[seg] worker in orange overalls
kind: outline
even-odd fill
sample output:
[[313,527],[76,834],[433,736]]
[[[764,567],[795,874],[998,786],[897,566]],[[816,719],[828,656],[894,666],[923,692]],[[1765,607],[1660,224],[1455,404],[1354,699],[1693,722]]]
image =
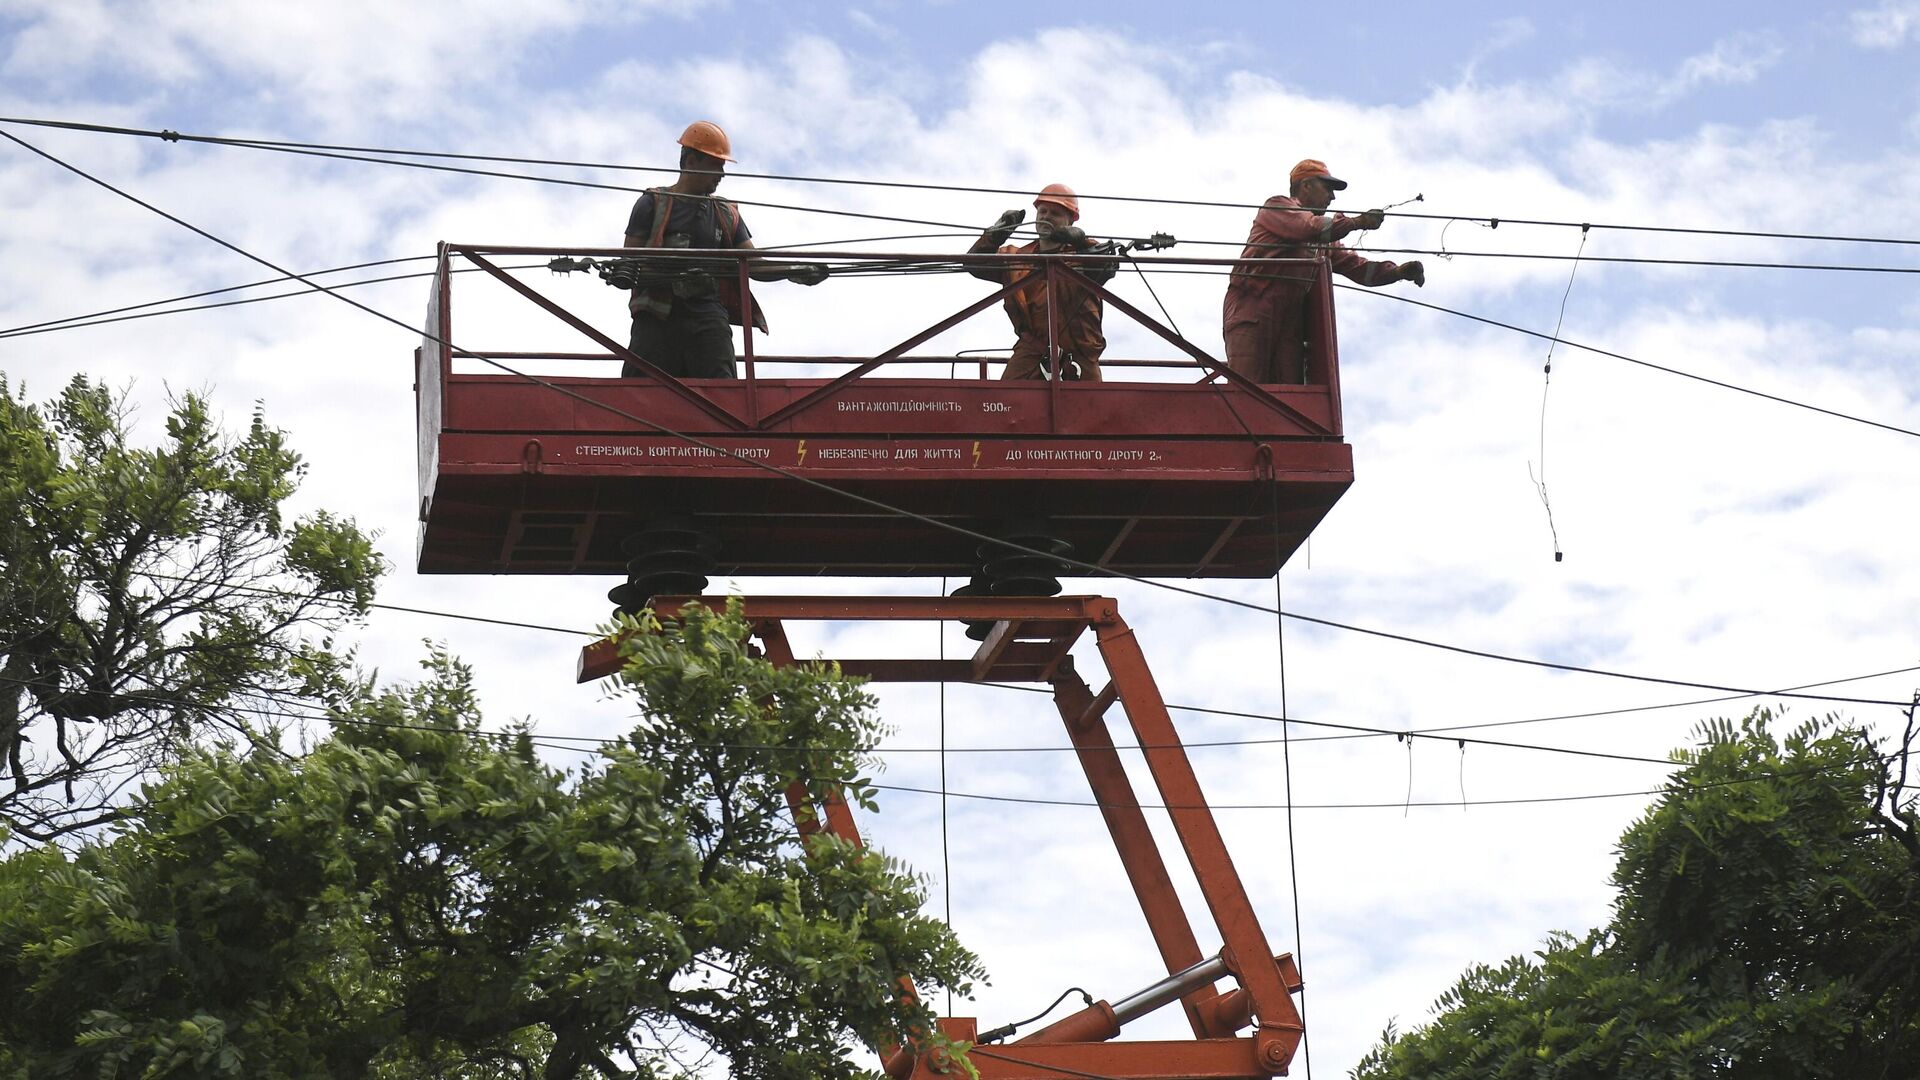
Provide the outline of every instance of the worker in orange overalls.
[[[1324,162],[1310,159],[1299,162],[1290,173],[1290,195],[1270,197],[1257,213],[1241,258],[1318,258],[1327,260],[1332,270],[1370,288],[1408,279],[1424,287],[1424,268],[1422,262],[1369,261],[1337,242],[1354,231],[1377,229],[1384,220],[1384,211],[1371,210],[1356,217],[1323,214],[1347,183],[1332,176]],[[1224,301],[1223,326],[1229,368],[1259,383],[1302,383],[1307,378],[1305,370],[1308,302],[1318,278],[1311,267],[1241,262],[1233,268]]]
[[[633,319],[630,350],[676,377],[729,378],[737,376],[731,325],[743,325],[746,317],[736,269],[732,263],[717,263],[710,267],[664,260],[633,289],[628,306]],[[646,190],[634,203],[622,242],[625,247],[668,249],[752,249],[752,237],[735,204],[714,196],[727,164],[734,161],[726,132],[709,121],[695,121],[680,135],[680,174],[673,185]],[[812,286],[828,276],[824,267],[806,266],[753,272],[755,280],[792,280]],[[754,328],[766,332],[767,322],[756,300],[750,304]],[[623,366],[622,377],[638,377],[646,373],[630,361]]]
[[[1016,333],[1016,341],[1002,379],[1045,379],[1055,370],[1064,378],[1090,382],[1102,382],[1099,361],[1106,345],[1102,330],[1103,304],[1098,293],[1079,283],[1060,278],[1052,331],[1052,344],[1058,349],[1057,366],[1050,365],[1047,288],[1040,265],[971,266],[973,276],[1000,283],[1028,282],[1006,296],[1005,309]],[[1025,220],[1024,210],[1008,210],[971,246],[969,254],[1069,253],[1101,247],[1074,224],[1081,215],[1076,194],[1067,185],[1055,183],[1041,190],[1034,203],[1038,239],[1020,247],[1006,244],[1013,230]],[[1119,266],[1114,258],[1089,258],[1068,263],[1096,285],[1110,281]]]

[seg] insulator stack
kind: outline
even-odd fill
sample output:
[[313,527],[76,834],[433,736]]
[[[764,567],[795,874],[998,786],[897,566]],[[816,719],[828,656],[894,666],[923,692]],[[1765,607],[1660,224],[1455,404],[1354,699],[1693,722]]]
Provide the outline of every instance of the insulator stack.
[[[952,591],[951,596],[958,597],[991,596],[992,592],[990,579],[983,573],[976,572],[967,583]],[[993,622],[984,620],[963,620],[968,638],[977,641],[984,641],[991,631]]]
[[1072,553],[1072,543],[1055,536],[1048,522],[1043,519],[1025,519],[997,531],[1006,544],[983,544],[979,550],[984,575],[990,583],[991,593],[997,596],[1052,596],[1060,593],[1062,586],[1057,577],[1069,568],[1059,557]]
[[[953,597],[1018,596],[1055,596],[1063,589],[1057,576],[1069,568],[1058,558],[1072,553],[1073,544],[1056,536],[1045,518],[1027,518],[999,524],[990,531],[1000,540],[981,545],[975,550],[979,565],[968,582],[951,592]],[[992,621],[967,620],[966,637],[983,642],[992,630]]]
[[621,550],[630,557],[626,565],[629,581],[607,592],[608,599],[618,605],[619,611],[630,615],[638,613],[656,595],[696,595],[705,591],[714,568],[718,542],[696,527],[691,516],[680,512],[658,515],[641,530],[622,539]]

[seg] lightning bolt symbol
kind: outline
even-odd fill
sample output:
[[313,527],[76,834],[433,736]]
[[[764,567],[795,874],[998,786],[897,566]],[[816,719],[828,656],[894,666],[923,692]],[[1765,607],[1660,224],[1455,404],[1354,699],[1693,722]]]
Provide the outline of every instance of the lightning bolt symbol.
[[801,439],[798,444],[798,458],[796,464],[803,465],[806,457],[806,439]]
[[972,447],[972,456],[973,466],[977,468],[980,457],[980,441],[974,441]]

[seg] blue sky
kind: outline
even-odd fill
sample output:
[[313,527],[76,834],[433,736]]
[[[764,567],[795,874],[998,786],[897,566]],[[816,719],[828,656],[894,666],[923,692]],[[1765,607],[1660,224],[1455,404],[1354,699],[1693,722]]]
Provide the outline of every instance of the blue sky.
[[[1348,210],[1425,193],[1425,212],[1506,217],[1501,229],[1395,218],[1367,246],[1572,255],[1578,230],[1513,226],[1515,218],[1915,237],[1920,176],[1920,6],[1907,2],[1828,6],[1572,5],[1552,16],[1510,7],[1392,3],[1337,10],[1255,5],[776,4],[759,2],[340,4],[319,8],[17,0],[0,7],[0,114],[197,132],[660,165],[688,119],[720,120],[748,170],[1034,189],[1060,179],[1086,192],[1253,202],[1280,190],[1292,161],[1316,155],[1352,181]],[[1282,580],[1290,610],[1501,652],[1742,687],[1816,682],[1920,664],[1918,440],[1565,348],[1557,353],[1544,448],[1565,562],[1556,563],[1528,469],[1541,465],[1541,343],[1375,295],[1339,294],[1347,425],[1360,479]],[[1390,1017],[1413,1024],[1460,971],[1605,919],[1611,844],[1645,800],[1299,814],[1301,900],[1316,1071],[1343,1073]],[[206,387],[234,423],[259,400],[311,463],[302,503],[356,515],[399,567],[383,598],[401,604],[584,627],[604,616],[607,581],[422,578],[414,574],[410,336],[321,297],[0,340],[0,372],[43,397],[80,370],[122,385],[152,418],[169,388]],[[5,129],[264,256],[303,270],[430,252],[436,241],[613,244],[632,196],[12,126]],[[1585,263],[1566,303],[1567,338],[1860,417],[1920,430],[1920,281],[1914,276]],[[1151,981],[1153,963],[1095,817],[956,802],[948,830],[957,928],[996,974],[968,1011],[990,1023],[1031,1013],[1071,980],[1114,995]],[[0,329],[256,279],[262,270],[6,144],[0,162]],[[1546,716],[1710,696],[1530,670],[1298,625],[1288,631],[1289,701],[1297,716],[1397,728]],[[1297,749],[1297,802],[1500,799],[1656,786],[1660,768],[1506,750],[1345,739]],[[386,613],[367,627],[363,656],[402,674],[432,636],[477,664],[494,717],[533,715],[546,732],[607,735],[623,723],[620,707],[571,684],[571,640]],[[1171,701],[1227,709],[1276,709],[1271,618],[1113,583]],[[972,284],[917,280],[769,292],[777,346],[839,354],[888,345],[975,295]],[[1541,330],[1551,329],[1571,269],[1565,261],[1426,256],[1430,283],[1385,291]],[[1920,266],[1920,248],[1595,231],[1586,255]],[[985,225],[1020,196],[834,188],[735,178],[722,191],[740,199]],[[1508,728],[1521,741],[1659,756],[1738,702]],[[1245,236],[1248,211],[1088,201],[1094,232],[1174,231],[1195,256]],[[1288,868],[1269,814],[1222,815],[1271,938],[1292,948]],[[946,703],[956,744],[1057,743],[1048,710],[956,687]],[[955,788],[1012,795],[1071,790],[1079,781],[1052,756],[972,754],[949,763]],[[1203,782],[1217,802],[1273,802],[1283,793],[1271,747],[1195,752]],[[936,876],[942,861],[937,803],[902,793],[868,826],[884,845]],[[458,331],[493,347],[578,344],[476,291]],[[919,229],[749,206],[761,243],[806,242]],[[1158,286],[1180,326],[1205,348],[1218,346],[1219,282],[1179,277]],[[888,691],[899,746],[931,744],[939,712],[932,691]],[[624,319],[603,288],[539,280],[617,337]],[[425,285],[400,281],[354,295],[409,322],[425,311]],[[938,589],[939,582],[740,582],[748,591]],[[1187,714],[1190,738],[1267,738],[1271,724]],[[991,311],[942,340],[956,348],[1005,347],[1005,321]],[[882,779],[911,787],[935,778],[924,755],[897,754]],[[1917,680],[1910,674],[1845,684],[1860,697],[1905,698]],[[811,645],[857,652],[911,645],[849,630]],[[1272,583],[1214,582],[1216,592],[1270,603]],[[1116,355],[1148,340],[1108,319]],[[1872,725],[1891,723],[1890,710],[1840,707]]]

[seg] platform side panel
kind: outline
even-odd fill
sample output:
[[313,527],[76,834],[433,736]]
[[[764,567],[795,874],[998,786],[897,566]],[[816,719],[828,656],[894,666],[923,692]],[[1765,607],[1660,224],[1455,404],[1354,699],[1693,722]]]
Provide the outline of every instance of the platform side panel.
[[[1326,439],[1337,424],[1337,409],[1325,385],[1264,388],[1314,426],[1303,426],[1231,386],[1174,383],[1111,383],[1071,387],[1051,403],[1049,384],[936,380],[870,380],[843,388],[836,397],[787,421],[763,428],[768,434],[799,435],[924,433],[982,435],[1074,436],[1171,434],[1202,438],[1289,437]],[[534,385],[516,376],[461,373],[446,388],[447,431],[521,433],[531,436],[656,432],[662,427],[702,438],[718,433],[712,420],[666,388],[637,379],[551,378],[552,386]],[[773,412],[819,388],[819,379],[762,380],[750,387],[742,380],[690,380],[689,384],[724,409],[745,416],[751,390],[762,412]]]
[[[1117,571],[1160,577],[1266,577],[1285,561],[1345,492],[1351,478],[1342,444],[1311,444],[1333,460],[1296,463],[1283,473],[1277,522],[1273,486],[1243,470],[1218,471],[1210,481],[1187,475],[1164,479],[1106,465],[1067,477],[1051,466],[1031,475],[948,476],[930,483],[899,474],[878,481],[825,471],[811,474],[871,503],[831,495],[771,473],[748,477],[731,468],[673,466],[639,475],[609,475],[619,466],[584,476],[550,462],[529,473],[524,461],[485,475],[446,470],[431,511],[430,540],[420,572],[617,573],[625,563],[619,540],[643,525],[652,507],[671,506],[690,512],[718,542],[722,573],[920,576],[971,572],[979,541],[941,526],[977,530],[1021,507],[1050,514],[1057,536],[1072,543],[1075,556]],[[932,520],[903,516],[884,505]]]
[[416,422],[419,517],[423,525],[434,492],[440,464],[440,435],[444,425],[447,379],[451,369],[449,283],[445,251],[442,245],[426,311],[422,341],[415,355]]
[[[735,432],[737,428],[717,426],[713,417],[667,387],[638,380],[546,376],[536,381],[523,376],[461,373],[452,377],[446,390],[445,429],[449,432],[509,433],[543,440],[578,435],[678,432],[698,439]],[[744,403],[744,383],[736,380],[687,380],[689,385],[725,409]]]
[[[1253,481],[1267,469],[1282,480],[1351,480],[1351,449],[1335,442],[1256,442],[1154,438],[952,438],[902,436],[714,438],[705,446],[666,436],[601,436],[529,438],[520,434],[467,434],[447,432],[441,438],[443,475],[508,475],[537,472],[546,475],[658,478],[777,478],[792,484],[795,476],[823,480],[909,480],[926,483],[1056,479],[1099,488],[1135,480]],[[1271,465],[1261,461],[1261,447],[1270,447]]]

